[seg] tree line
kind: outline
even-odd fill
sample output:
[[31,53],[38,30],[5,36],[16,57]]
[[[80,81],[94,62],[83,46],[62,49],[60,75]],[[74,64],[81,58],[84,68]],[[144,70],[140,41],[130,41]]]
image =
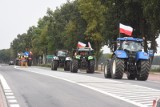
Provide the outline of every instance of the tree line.
[[[32,51],[34,58],[38,58],[39,56],[48,54],[52,54],[58,49],[66,49],[70,51],[76,47],[78,41],[86,43],[89,41],[91,43],[92,47],[95,51],[95,55],[98,61],[102,53],[100,48],[104,45],[111,47],[113,41],[118,37],[119,33],[119,22],[130,26],[134,28],[133,35],[134,37],[145,38],[144,40],[145,50],[147,50],[147,41],[151,41],[151,48],[156,52],[157,46],[156,39],[159,35],[160,25],[160,0],[75,0],[73,1],[68,1],[60,7],[53,11],[49,7],[47,10],[46,15],[38,20],[37,26],[32,26],[28,28],[27,33],[19,34],[17,36],[12,42],[9,49],[11,58],[15,58],[18,52],[24,52],[26,47]],[[3,51],[5,50],[0,50]]]

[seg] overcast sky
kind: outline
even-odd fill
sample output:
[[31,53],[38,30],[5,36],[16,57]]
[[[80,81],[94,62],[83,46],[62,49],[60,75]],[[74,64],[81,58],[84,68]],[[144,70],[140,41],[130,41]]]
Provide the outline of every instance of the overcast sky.
[[[47,8],[51,8],[53,11],[58,7],[62,6],[63,4],[67,2],[67,0],[0,0],[0,50],[2,49],[6,49],[10,48],[10,43],[16,38],[18,34],[21,34],[26,33],[26,32],[30,26],[36,26],[39,19],[46,15]],[[111,51],[106,47],[103,47],[104,53],[107,53]],[[156,41],[160,44],[160,38]],[[158,53],[160,52],[160,48],[159,46]]]
[[6,49],[10,48],[10,43],[16,38],[18,34],[21,34],[26,33],[26,32],[30,26],[36,26],[39,19],[46,15],[47,8],[51,8],[53,10],[57,9],[55,8],[60,6],[67,2],[67,0],[0,0],[0,50],[2,49]]

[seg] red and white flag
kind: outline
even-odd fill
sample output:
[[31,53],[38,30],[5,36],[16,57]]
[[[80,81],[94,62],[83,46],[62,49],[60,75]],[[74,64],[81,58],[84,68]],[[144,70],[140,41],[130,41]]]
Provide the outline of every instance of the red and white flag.
[[132,35],[133,29],[132,27],[124,25],[120,23],[119,27],[120,25],[120,33],[123,33],[130,36]]
[[82,48],[86,47],[86,44],[81,42],[78,42],[77,46],[78,48]]

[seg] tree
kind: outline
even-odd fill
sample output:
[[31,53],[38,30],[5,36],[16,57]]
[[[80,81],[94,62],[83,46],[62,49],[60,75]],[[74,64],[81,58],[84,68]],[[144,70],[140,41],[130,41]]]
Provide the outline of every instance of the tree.
[[10,49],[3,49],[1,50],[0,51],[0,62],[3,63],[9,63],[10,57]]
[[[96,0],[78,0],[78,7],[80,12],[82,16],[86,22],[87,23],[87,27],[85,33],[88,37],[89,35],[89,40],[87,41],[91,41],[94,45],[93,44],[95,51],[95,53],[97,61],[98,61],[100,57],[100,52],[101,54],[100,49],[101,49],[103,40],[102,29],[104,26],[105,19],[104,14],[106,10],[107,12],[107,8],[100,2],[102,1]],[[95,67],[98,68],[98,65]]]

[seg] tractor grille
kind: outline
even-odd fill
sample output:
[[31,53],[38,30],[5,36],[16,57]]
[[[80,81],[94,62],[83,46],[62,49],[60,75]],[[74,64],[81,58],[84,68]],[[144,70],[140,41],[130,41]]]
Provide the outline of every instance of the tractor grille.
[[136,59],[136,52],[129,52],[128,54],[129,58],[129,62],[132,63],[134,63]]
[[129,58],[134,58],[134,60],[136,56],[136,52],[129,52],[128,56],[129,54]]
[[65,61],[65,57],[59,57],[59,60],[61,63]]

